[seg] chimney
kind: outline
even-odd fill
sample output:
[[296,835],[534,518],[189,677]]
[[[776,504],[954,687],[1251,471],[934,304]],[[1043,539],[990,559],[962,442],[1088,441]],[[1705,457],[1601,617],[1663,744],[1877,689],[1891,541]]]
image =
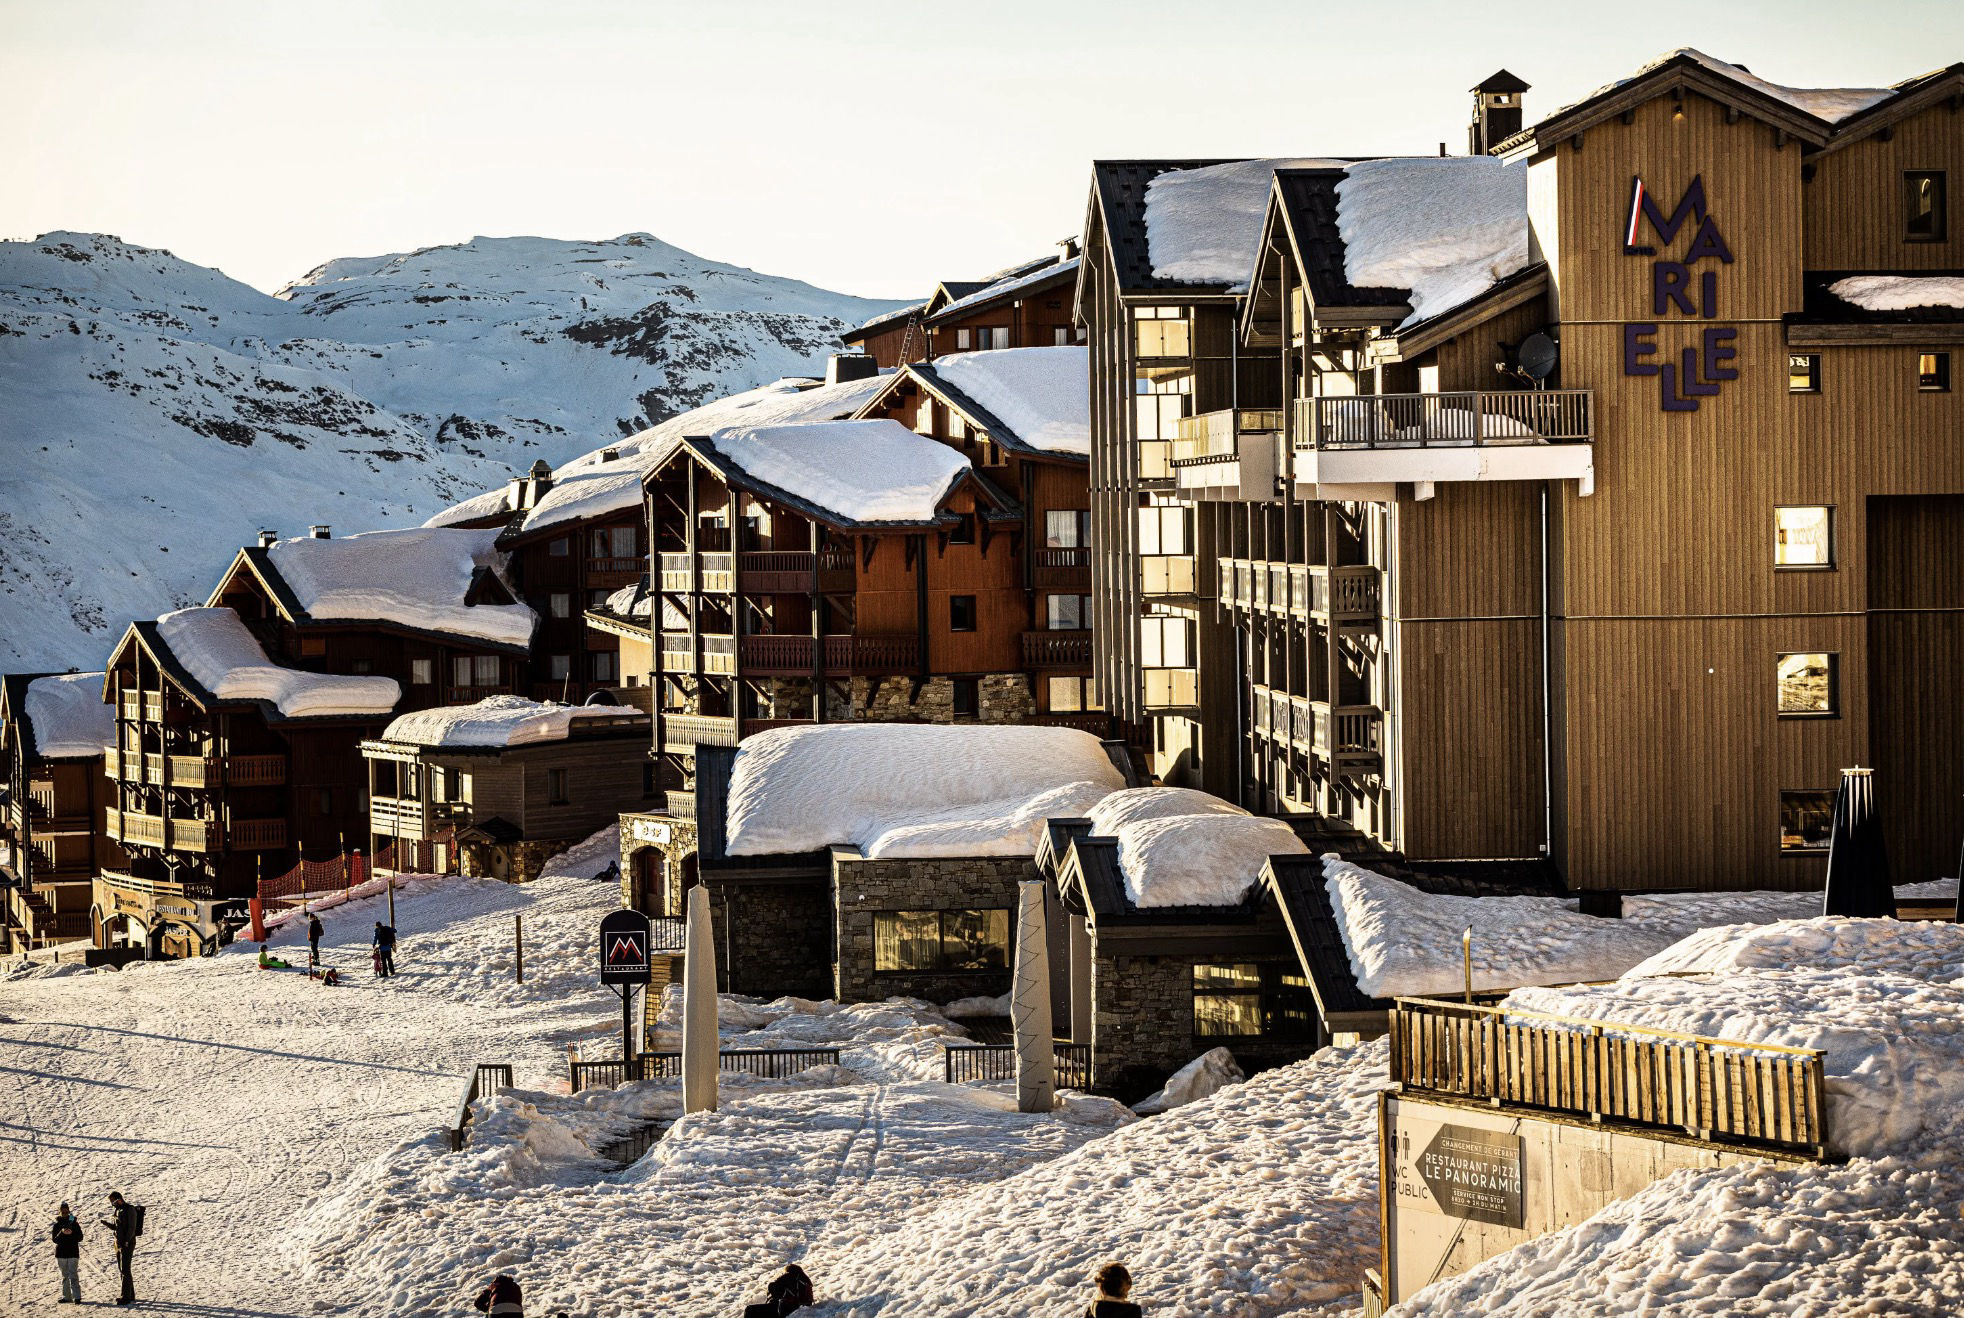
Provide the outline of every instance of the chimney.
[[1071,235],[1059,241],[1058,246],[1062,249],[1062,254],[1059,259],[1060,263],[1077,258],[1081,252],[1079,236]]
[[527,507],[535,507],[540,499],[551,489],[554,483],[553,468],[543,459],[538,459],[531,465],[526,483],[527,487]]
[[331,529],[329,525],[323,524],[316,524],[309,527],[309,537],[316,539],[325,540],[331,538]]
[[878,374],[878,365],[874,357],[861,353],[841,353],[832,355],[827,362],[826,383],[832,385],[869,378]]
[[258,532],[258,548],[269,548],[276,544],[279,537],[275,530],[263,529]]
[[1523,109],[1522,94],[1531,86],[1502,68],[1472,89],[1475,99],[1474,115],[1469,126],[1469,152],[1474,155],[1485,155],[1502,142],[1520,132],[1523,126]]
[[603,462],[613,462],[619,459],[619,451],[617,447],[609,446],[602,449],[600,459]]

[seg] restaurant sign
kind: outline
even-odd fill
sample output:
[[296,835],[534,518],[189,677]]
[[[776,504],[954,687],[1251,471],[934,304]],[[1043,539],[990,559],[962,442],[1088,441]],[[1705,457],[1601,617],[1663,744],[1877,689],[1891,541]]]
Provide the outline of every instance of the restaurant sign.
[[[1623,241],[1625,255],[1651,257],[1651,315],[1711,321],[1719,317],[1719,273],[1735,259],[1709,208],[1701,176],[1695,177],[1675,207],[1667,216],[1638,177],[1633,177]],[[1701,329],[1697,345],[1682,348],[1674,360],[1656,360],[1661,320],[1625,324],[1623,351],[1625,376],[1658,378],[1662,411],[1696,412],[1701,398],[1719,395],[1722,384],[1737,379],[1737,326],[1708,325]],[[1667,253],[1681,233],[1690,235],[1676,259],[1658,255],[1661,249]]]
[[1441,1123],[1422,1146],[1409,1125],[1400,1130],[1394,1154],[1395,1191],[1401,1203],[1445,1216],[1521,1229],[1525,1222],[1523,1187],[1523,1141],[1519,1134]]

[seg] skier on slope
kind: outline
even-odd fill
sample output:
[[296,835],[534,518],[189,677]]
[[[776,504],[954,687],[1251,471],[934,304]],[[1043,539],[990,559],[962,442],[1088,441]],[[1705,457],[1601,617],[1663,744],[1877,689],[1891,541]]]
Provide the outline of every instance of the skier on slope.
[[510,1274],[501,1274],[475,1298],[475,1307],[480,1311],[498,1318],[522,1318],[522,1293],[519,1285]]
[[60,1278],[61,1293],[58,1303],[81,1303],[82,1299],[78,1277],[80,1246],[84,1236],[78,1221],[71,1212],[68,1203],[61,1203],[51,1229],[51,1238]]

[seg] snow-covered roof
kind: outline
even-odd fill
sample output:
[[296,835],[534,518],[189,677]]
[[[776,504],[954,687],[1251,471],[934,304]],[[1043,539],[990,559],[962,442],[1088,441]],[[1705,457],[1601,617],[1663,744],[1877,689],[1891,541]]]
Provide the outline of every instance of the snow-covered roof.
[[631,708],[538,702],[514,695],[498,695],[470,705],[431,708],[399,716],[382,733],[380,740],[434,748],[498,748],[567,739],[576,720],[618,719],[639,714]]
[[191,678],[219,701],[267,701],[287,718],[380,715],[391,712],[401,694],[398,684],[388,677],[324,675],[287,668],[272,663],[236,613],[228,608],[205,607],[182,610],[160,616],[156,624],[156,637]]
[[1529,264],[1526,166],[1487,157],[1415,157],[1362,161],[1349,165],[1339,188],[1338,229],[1344,245],[1344,273],[1351,286],[1408,289],[1411,312],[1405,325],[1428,319],[1471,301],[1498,281],[1519,272]]
[[1088,349],[1072,346],[1053,346],[970,352],[943,357],[918,369],[924,374],[944,382],[992,414],[1011,432],[997,439],[1056,454],[1088,455],[1090,447]]
[[836,724],[765,731],[742,741],[734,761],[727,795],[726,850],[730,856],[799,853],[834,846],[857,846],[868,858],[945,855],[1033,855],[1046,818],[1084,813],[1104,795],[1124,786],[1124,779],[1092,734],[1062,727],[893,724]]
[[1915,276],[1899,275],[1860,275],[1841,279],[1829,285],[1829,291],[1850,304],[1871,311],[1898,311],[1925,308],[1964,308],[1964,276],[1952,275]]
[[99,757],[115,739],[113,711],[103,697],[103,672],[47,676],[34,679],[27,685],[21,716],[31,728],[36,752],[43,759]]
[[1258,882],[1270,855],[1304,854],[1307,848],[1288,825],[1280,820],[1237,813],[1216,812],[1135,819],[1117,827],[1118,861],[1129,898],[1136,907],[1227,906],[1239,903]]
[[973,308],[1061,276],[1076,273],[1081,258],[1072,257],[1062,260],[1047,260],[1034,268],[1012,267],[1012,273],[949,303],[933,314],[937,321],[962,314]]
[[1154,277],[1200,285],[1225,285],[1237,290],[1244,287],[1252,269],[1266,213],[1273,174],[1278,169],[1343,167],[1344,161],[1318,158],[1278,158],[1238,161],[1158,174],[1147,186],[1144,210],[1147,242]]
[[497,572],[506,557],[493,548],[499,531],[420,528],[359,534],[338,539],[305,537],[278,541],[264,551],[263,561],[289,589],[297,606],[314,620],[379,620],[417,629],[513,646],[528,645],[537,620],[533,610],[524,604],[469,604],[465,602],[479,570]]
[[723,429],[706,439],[702,446],[753,479],[849,524],[925,523],[935,520],[943,500],[971,469],[968,459],[952,448],[916,434],[888,418]]
[[1746,68],[1720,60],[1696,49],[1687,47],[1672,50],[1651,60],[1627,76],[1600,87],[1579,100],[1554,112],[1544,119],[1560,118],[1571,110],[1617,90],[1681,58],[1745,88],[1761,93],[1831,125],[1838,123],[1891,97],[1895,88],[1797,88],[1774,83],[1750,73]]
[[[851,417],[888,382],[884,374],[833,385],[810,386],[809,381],[788,379],[713,401],[564,464],[554,471],[554,484],[525,516],[520,531],[527,534],[573,521],[619,512],[640,505],[642,478],[673,453],[685,436],[706,436],[722,428],[739,425],[776,425]],[[426,526],[443,526],[485,515],[490,494],[475,497],[429,519]]]
[[1169,786],[1147,786],[1116,791],[1105,797],[1089,815],[1092,836],[1115,837],[1120,827],[1137,821],[1182,816],[1215,814],[1244,817],[1248,812],[1224,799],[1195,789]]
[[849,341],[862,337],[868,332],[879,328],[891,322],[899,321],[923,311],[927,305],[926,300],[921,300],[880,314],[866,320],[843,337]]

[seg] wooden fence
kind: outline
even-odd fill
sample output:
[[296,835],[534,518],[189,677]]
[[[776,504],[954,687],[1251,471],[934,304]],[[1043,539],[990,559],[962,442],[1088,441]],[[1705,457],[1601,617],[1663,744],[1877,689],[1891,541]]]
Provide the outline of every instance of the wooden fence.
[[[631,1079],[679,1078],[682,1073],[681,1052],[648,1052],[624,1064],[621,1059],[569,1061],[570,1087],[576,1093],[588,1088],[617,1086]],[[809,1049],[727,1049],[719,1051],[719,1070],[744,1073],[767,1079],[782,1079],[816,1066],[839,1064],[838,1048],[813,1048]]]
[[1708,1141],[1791,1150],[1825,1157],[1827,1146],[1824,1057],[1818,1050],[1718,1039],[1623,1024],[1429,1000],[1399,999],[1390,1012],[1390,1079],[1411,1092],[1447,1095],[1687,1133]]
[[508,1064],[480,1064],[476,1065],[464,1088],[448,1129],[449,1145],[452,1152],[461,1151],[465,1142],[468,1128],[472,1118],[472,1104],[478,1099],[492,1095],[502,1088],[510,1088],[513,1084],[513,1067]]
[[[948,1083],[1014,1080],[1016,1072],[1016,1053],[1013,1045],[1001,1044],[945,1044],[944,1077]],[[1057,1087],[1088,1091],[1091,1087],[1091,1049],[1089,1044],[1057,1042],[1054,1046]]]

